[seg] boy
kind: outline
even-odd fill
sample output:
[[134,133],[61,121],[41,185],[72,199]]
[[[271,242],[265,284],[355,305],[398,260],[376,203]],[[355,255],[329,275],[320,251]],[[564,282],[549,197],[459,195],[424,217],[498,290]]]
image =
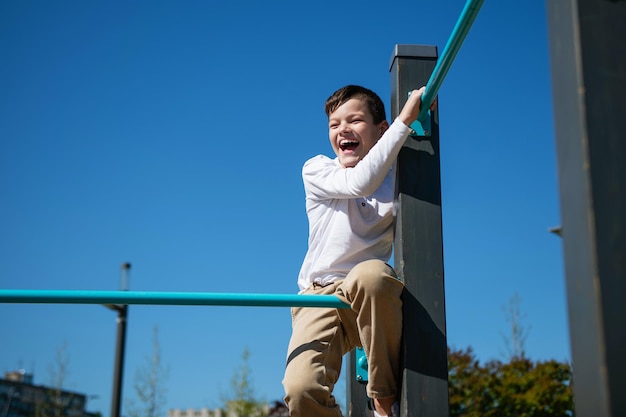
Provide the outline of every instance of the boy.
[[403,285],[387,262],[391,255],[393,235],[393,176],[391,168],[410,130],[409,126],[418,116],[424,88],[413,91],[397,118],[391,126],[387,123],[383,101],[371,90],[358,86],[349,85],[338,90],[326,101],[325,110],[328,116],[330,143],[337,157],[333,159],[320,155],[307,161],[302,170],[306,197],[306,209],[309,222],[309,246],[298,279],[301,294],[334,294],[351,307],[347,309],[313,308],[292,308],[292,331],[284,379],[285,399],[292,417],[341,417],[341,412],[332,392],[339,375],[343,355],[360,345],[367,355],[369,368],[367,395],[372,399],[375,416],[399,416],[397,400],[402,326],[402,305],[400,297]]

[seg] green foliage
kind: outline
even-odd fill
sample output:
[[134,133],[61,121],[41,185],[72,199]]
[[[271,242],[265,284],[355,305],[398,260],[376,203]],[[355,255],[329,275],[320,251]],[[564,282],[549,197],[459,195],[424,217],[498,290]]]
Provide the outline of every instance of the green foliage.
[[83,396],[77,396],[72,392],[64,391],[69,373],[69,365],[70,361],[67,344],[66,340],[61,346],[56,349],[55,360],[48,366],[50,387],[41,387],[33,391],[30,398],[34,403],[33,413],[35,417],[64,417],[80,415],[84,412],[85,401]]
[[242,363],[235,371],[231,379],[231,383],[232,397],[224,397],[225,409],[240,417],[259,417],[263,415],[266,403],[256,399],[251,376],[252,371],[249,364],[250,352],[246,347],[242,354]]
[[160,344],[158,338],[158,326],[155,325],[153,331],[152,355],[146,357],[144,366],[136,370],[134,385],[136,400],[132,399],[127,400],[125,407],[127,415],[131,417],[157,417],[161,415],[166,402],[166,398],[167,390],[166,383],[169,376],[169,367],[164,366],[162,362],[161,355]]
[[573,416],[573,398],[571,386],[572,372],[568,364],[553,360],[535,363],[529,359],[522,357],[513,357],[507,364],[500,361],[489,361],[482,367],[470,348],[457,351],[448,349],[449,373],[449,394],[450,416],[479,417],[502,417],[506,416],[525,417],[560,417]]

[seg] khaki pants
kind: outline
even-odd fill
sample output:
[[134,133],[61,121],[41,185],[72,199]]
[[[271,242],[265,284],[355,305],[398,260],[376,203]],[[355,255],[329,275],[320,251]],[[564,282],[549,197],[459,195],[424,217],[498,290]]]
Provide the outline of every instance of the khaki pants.
[[287,365],[283,382],[286,394],[285,399],[292,417],[339,417],[342,413],[332,393],[340,373],[343,355],[358,346],[363,347],[368,359],[369,370],[367,392],[369,398],[383,398],[398,396],[399,367],[402,326],[402,309],[401,294],[404,286],[396,277],[394,270],[382,261],[372,260],[358,264],[344,279],[326,286],[314,285],[306,290],[304,294],[334,294],[352,307],[344,309],[297,307],[292,308],[292,334],[288,350]]

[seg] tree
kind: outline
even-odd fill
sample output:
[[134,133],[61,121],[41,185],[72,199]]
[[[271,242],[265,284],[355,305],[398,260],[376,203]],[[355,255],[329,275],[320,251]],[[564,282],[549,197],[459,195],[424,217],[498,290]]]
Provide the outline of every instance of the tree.
[[464,350],[452,350],[448,347],[449,402],[450,416],[476,416],[481,415],[482,410],[486,409],[488,401],[486,395],[489,391],[487,381],[487,373],[485,369],[481,367],[472,350],[471,347]]
[[166,382],[169,376],[169,368],[162,365],[160,345],[158,338],[158,326],[155,325],[153,332],[152,355],[146,357],[146,364],[135,372],[134,387],[139,405],[134,400],[130,400],[127,405],[127,412],[130,417],[159,417],[162,413],[162,409],[166,403],[166,395],[167,393]]
[[70,361],[67,349],[67,343],[65,340],[62,345],[56,349],[55,356],[55,360],[48,366],[49,380],[50,387],[45,394],[45,398],[37,406],[40,415],[46,417],[50,416],[57,417],[61,417],[65,415],[64,409],[65,409],[67,400],[63,395],[63,390],[69,371],[69,365]]
[[479,417],[502,417],[506,416],[525,417],[564,417],[573,415],[572,370],[568,363],[563,363],[553,360],[535,363],[526,357],[525,342],[530,329],[522,323],[523,316],[520,309],[521,299],[517,293],[509,301],[508,310],[503,308],[511,331],[510,336],[505,339],[509,362],[504,362],[497,360],[489,361],[482,367],[470,348],[463,350],[448,350],[449,376],[449,394],[450,416]]
[[63,389],[66,382],[66,379],[69,374],[69,365],[70,361],[67,349],[67,343],[66,341],[56,350],[55,361],[49,365],[48,369],[49,375],[49,385],[59,391]]
[[522,417],[569,416],[573,415],[573,397],[570,385],[571,381],[571,370],[568,364],[558,362],[554,360],[533,363],[529,358],[513,358],[508,364],[497,361],[488,363],[491,392],[497,406],[497,414],[490,414],[501,416],[505,415]]
[[526,317],[520,313],[521,298],[517,292],[510,298],[509,302],[508,309],[503,306],[503,310],[505,314],[505,318],[510,327],[510,334],[508,337],[504,337],[509,359],[520,358],[524,358],[526,353],[525,350],[525,342],[528,336],[530,329],[522,324],[522,319]]
[[266,407],[265,402],[261,401],[256,398],[251,376],[252,372],[249,363],[250,353],[248,349],[244,348],[242,355],[242,363],[235,371],[231,379],[230,385],[232,392],[231,396],[223,396],[223,400],[227,411],[231,412],[240,417],[259,417],[263,415]]
[[44,387],[34,395],[34,415],[37,417],[63,417],[82,414],[85,406],[85,401],[83,396],[78,396],[73,393],[64,391],[63,388],[65,387],[69,373],[69,365],[70,361],[67,349],[67,342],[63,342],[61,346],[56,349],[55,360],[48,366],[49,378],[49,387]]
[[572,372],[569,364],[552,360],[536,363],[524,357],[514,357],[507,363],[500,361],[489,361],[482,367],[470,348],[464,351],[448,349],[449,369],[449,394],[450,416],[479,417],[502,417],[506,416],[525,417],[569,417],[573,415]]

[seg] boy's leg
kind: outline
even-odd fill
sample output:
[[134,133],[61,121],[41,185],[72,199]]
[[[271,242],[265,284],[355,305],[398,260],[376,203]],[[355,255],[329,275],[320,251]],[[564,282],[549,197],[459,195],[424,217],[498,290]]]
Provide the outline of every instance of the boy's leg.
[[[341,368],[342,356],[345,350],[345,339],[336,309],[330,308],[323,308],[301,307],[292,309],[292,334],[288,350],[287,364],[283,384],[285,391],[285,401],[289,409],[291,417],[341,417],[341,411],[332,393],[334,387],[338,379]],[[333,294],[337,283],[329,286],[308,291],[305,294]]]
[[[404,285],[397,278],[393,269],[383,261],[371,260],[356,265],[338,287],[336,294],[342,299],[351,305],[352,309],[339,309],[338,311],[344,325],[347,339],[352,343],[362,346],[368,359],[368,376],[367,393],[376,403],[383,404],[383,411],[389,408],[399,395],[400,357],[402,330],[402,305],[401,296]],[[357,328],[351,328],[350,323],[355,323]]]

